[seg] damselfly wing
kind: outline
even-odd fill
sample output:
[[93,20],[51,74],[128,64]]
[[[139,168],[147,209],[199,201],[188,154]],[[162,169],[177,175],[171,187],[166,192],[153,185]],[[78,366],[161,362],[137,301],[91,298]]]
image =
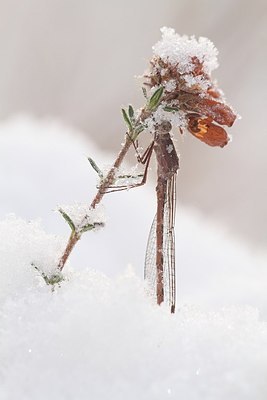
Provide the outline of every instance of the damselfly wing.
[[[175,267],[175,232],[174,232],[176,200],[175,201],[176,179],[176,173],[166,182],[167,186],[166,197],[164,207],[163,232],[163,278],[164,298],[164,302],[170,306],[171,312],[175,312],[176,290]],[[157,299],[157,268],[156,264],[157,246],[157,215],[156,213],[151,227],[147,244],[145,263],[145,268],[144,272],[149,294],[153,298]]]

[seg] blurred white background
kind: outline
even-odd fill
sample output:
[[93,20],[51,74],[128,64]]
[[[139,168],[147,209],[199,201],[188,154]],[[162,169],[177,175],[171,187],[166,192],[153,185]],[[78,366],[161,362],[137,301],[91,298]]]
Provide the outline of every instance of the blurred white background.
[[188,135],[177,142],[181,158],[181,166],[178,183],[180,204],[197,208],[206,218],[218,221],[232,233],[244,239],[255,248],[266,248],[267,238],[267,193],[266,178],[267,168],[266,87],[267,0],[224,0],[220,1],[204,0],[147,0],[98,2],[87,0],[0,0],[0,116],[2,120],[14,114],[25,112],[38,116],[53,116],[81,130],[101,148],[116,153],[120,146],[125,128],[120,113],[121,106],[131,102],[136,108],[143,104],[139,83],[133,76],[142,74],[151,56],[151,47],[160,37],[159,27],[166,25],[175,28],[177,32],[209,37],[219,50],[220,68],[214,73],[228,100],[242,117],[230,131],[233,137],[232,143],[222,150],[208,147]]

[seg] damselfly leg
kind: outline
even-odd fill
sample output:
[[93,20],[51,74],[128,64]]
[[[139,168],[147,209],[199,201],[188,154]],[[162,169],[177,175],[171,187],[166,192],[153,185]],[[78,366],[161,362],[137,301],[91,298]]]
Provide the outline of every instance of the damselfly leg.
[[136,183],[131,183],[127,185],[118,185],[110,186],[105,190],[105,194],[119,191],[128,190],[134,188],[139,187],[145,184],[147,179],[148,170],[153,150],[154,142],[154,140],[148,147],[142,156],[138,156],[138,162],[139,162],[145,166],[141,181]]

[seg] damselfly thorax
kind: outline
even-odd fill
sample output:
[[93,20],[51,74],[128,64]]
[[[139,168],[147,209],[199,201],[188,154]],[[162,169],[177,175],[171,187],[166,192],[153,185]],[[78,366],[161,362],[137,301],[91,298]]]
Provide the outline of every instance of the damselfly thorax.
[[171,125],[169,122],[163,122],[157,129],[155,136],[154,143],[154,150],[156,155],[158,166],[158,178],[162,178],[167,180],[171,178],[175,174],[179,168],[179,160],[172,139],[170,135]]

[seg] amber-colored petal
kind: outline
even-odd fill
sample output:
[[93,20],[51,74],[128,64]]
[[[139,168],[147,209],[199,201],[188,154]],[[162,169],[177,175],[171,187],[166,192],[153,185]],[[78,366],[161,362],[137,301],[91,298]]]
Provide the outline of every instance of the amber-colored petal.
[[186,102],[186,106],[189,111],[194,111],[204,116],[212,118],[216,122],[221,125],[225,125],[229,127],[232,126],[236,118],[236,116],[230,107],[225,104],[214,99],[206,98],[202,98],[198,95],[193,94],[189,94]]
[[224,147],[228,143],[229,139],[226,131],[221,127],[212,123],[210,118],[200,118],[196,116],[189,116],[188,121],[188,128],[189,132],[193,134],[197,138],[210,146],[215,146]]

